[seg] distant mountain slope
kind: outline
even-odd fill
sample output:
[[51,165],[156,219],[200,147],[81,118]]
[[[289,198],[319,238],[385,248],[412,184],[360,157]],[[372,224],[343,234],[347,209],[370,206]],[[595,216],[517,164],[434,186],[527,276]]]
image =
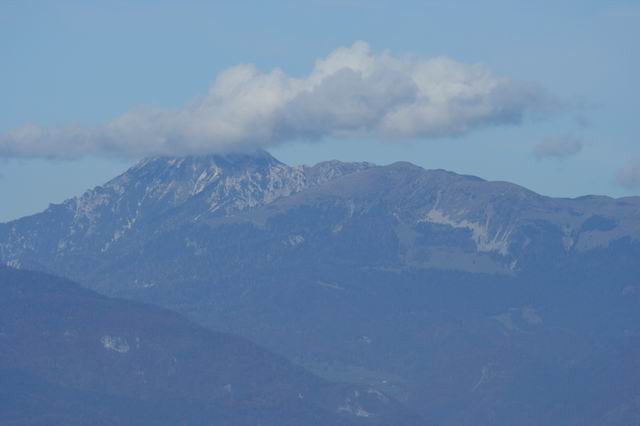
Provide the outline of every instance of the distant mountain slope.
[[[264,153],[243,156],[168,158],[145,161],[108,184],[39,214],[0,226],[0,256],[4,263],[56,272],[105,293],[147,301],[174,309],[210,327],[243,335],[332,380],[366,383],[383,389],[428,416],[434,415],[443,425],[627,424],[638,413],[637,356],[640,346],[640,198],[585,197],[570,199],[547,198],[519,186],[400,163],[384,166],[332,162],[310,167],[290,168]],[[197,181],[206,170],[213,178],[203,191]]]
[[103,297],[64,280],[39,273],[2,268],[0,276],[0,425],[62,424],[173,425],[179,424],[288,425],[371,425],[420,424],[407,415],[399,405],[372,388],[330,384],[241,338],[206,330],[169,311],[137,303]]

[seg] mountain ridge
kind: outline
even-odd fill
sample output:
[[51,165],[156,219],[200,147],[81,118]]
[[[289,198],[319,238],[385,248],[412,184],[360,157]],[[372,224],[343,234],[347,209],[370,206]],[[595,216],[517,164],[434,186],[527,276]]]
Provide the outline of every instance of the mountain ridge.
[[[79,279],[83,276],[75,264],[93,256],[108,261],[110,256],[129,256],[132,250],[140,252],[160,235],[169,234],[177,227],[245,222],[260,225],[264,220],[289,209],[313,208],[324,200],[333,204],[336,216],[329,232],[335,237],[355,213],[364,214],[369,208],[381,208],[387,213],[386,226],[395,229],[387,236],[397,242],[395,251],[406,267],[440,268],[489,273],[517,273],[527,255],[542,244],[553,246],[556,256],[565,257],[575,251],[586,252],[608,247],[611,243],[629,238],[630,243],[640,240],[640,197],[613,199],[600,196],[587,196],[569,199],[546,197],[515,184],[500,181],[494,182],[442,170],[427,170],[405,161],[379,167],[368,163],[321,162],[313,166],[287,166],[263,150],[248,154],[147,158],[107,183],[37,214],[0,225],[0,262],[10,265],[45,270]],[[425,241],[421,236],[426,233],[439,236]],[[300,240],[302,233],[283,237]],[[185,240],[187,249],[194,248],[193,243]]]

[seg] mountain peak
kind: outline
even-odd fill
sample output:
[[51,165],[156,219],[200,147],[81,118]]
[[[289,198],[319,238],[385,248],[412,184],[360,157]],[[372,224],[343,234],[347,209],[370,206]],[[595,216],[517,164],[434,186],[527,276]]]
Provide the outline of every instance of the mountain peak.
[[[241,211],[270,203],[274,201],[347,174],[354,173],[372,166],[366,163],[344,163],[336,161],[321,163],[314,166],[289,166],[279,161],[266,151],[258,150],[254,152],[214,154],[175,157],[163,156],[146,158],[106,184],[87,191],[80,196],[67,200],[61,205],[53,205],[42,214],[16,221],[8,226],[17,229],[28,225],[33,220],[42,220],[64,224],[51,235],[52,244],[45,249],[56,255],[77,251],[105,253],[149,227],[156,230],[175,221],[198,222],[214,217],[224,217]],[[27,248],[20,242],[20,248],[10,249],[9,261],[14,260]]]
[[221,168],[246,168],[267,167],[273,165],[279,165],[283,164],[266,151],[261,150],[246,152],[233,152],[209,154],[181,156],[157,156],[145,158],[132,167],[129,171],[134,171],[160,167],[161,168],[170,168],[179,169],[183,168],[200,169],[204,169],[215,165]]

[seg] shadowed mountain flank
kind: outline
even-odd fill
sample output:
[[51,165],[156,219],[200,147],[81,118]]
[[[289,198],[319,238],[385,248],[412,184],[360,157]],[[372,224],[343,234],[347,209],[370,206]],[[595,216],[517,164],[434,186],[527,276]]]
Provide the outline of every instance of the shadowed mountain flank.
[[207,330],[170,311],[134,302],[104,297],[65,280],[44,274],[0,268],[0,375],[3,385],[0,394],[0,424],[116,424],[128,425],[151,424],[318,425],[354,425],[423,424],[388,397],[371,387],[331,384],[244,339],[231,335]]

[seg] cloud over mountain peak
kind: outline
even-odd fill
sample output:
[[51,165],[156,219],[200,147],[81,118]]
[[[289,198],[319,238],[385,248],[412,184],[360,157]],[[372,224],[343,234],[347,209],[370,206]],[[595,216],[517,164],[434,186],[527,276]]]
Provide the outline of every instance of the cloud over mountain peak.
[[295,140],[321,140],[327,138],[367,137],[384,140],[429,139],[464,135],[476,129],[488,126],[520,124],[529,114],[547,110],[555,103],[544,90],[534,84],[496,76],[484,65],[462,63],[446,57],[425,58],[414,56],[397,56],[390,52],[374,53],[365,42],[356,42],[352,46],[339,48],[315,62],[313,69],[305,78],[291,77],[280,69],[264,72],[249,64],[232,67],[219,74],[205,95],[178,109],[141,108],[132,110],[106,124],[94,127],[45,128],[35,125],[26,125],[0,136],[0,157],[78,158],[87,155],[114,155],[132,157],[162,154],[175,155],[242,150],[273,146]]

